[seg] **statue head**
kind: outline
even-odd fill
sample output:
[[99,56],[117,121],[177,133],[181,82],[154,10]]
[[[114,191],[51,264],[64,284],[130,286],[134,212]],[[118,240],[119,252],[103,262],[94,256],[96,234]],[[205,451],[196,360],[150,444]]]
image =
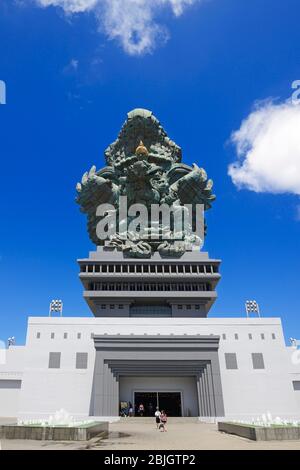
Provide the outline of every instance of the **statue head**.
[[[116,141],[109,145],[105,152],[106,161],[108,166],[114,167],[116,163],[131,158],[133,153],[141,159],[152,156],[162,156],[168,160],[170,164],[181,161],[181,149],[167,135],[160,123],[150,110],[137,108],[129,112]],[[136,147],[140,139],[140,144]]]

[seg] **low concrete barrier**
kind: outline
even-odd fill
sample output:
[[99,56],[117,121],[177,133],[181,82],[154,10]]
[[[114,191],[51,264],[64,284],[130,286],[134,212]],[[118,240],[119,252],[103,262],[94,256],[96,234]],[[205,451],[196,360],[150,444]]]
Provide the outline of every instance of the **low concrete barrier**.
[[0,425],[0,438],[5,439],[48,440],[61,441],[86,441],[97,436],[104,438],[108,436],[108,430],[109,422],[95,422],[93,423],[77,427],[59,426],[54,426],[18,425],[16,424]]
[[228,422],[218,422],[218,431],[224,432],[257,441],[286,440],[300,440],[300,427],[277,426],[267,427],[253,426],[245,424],[232,423]]

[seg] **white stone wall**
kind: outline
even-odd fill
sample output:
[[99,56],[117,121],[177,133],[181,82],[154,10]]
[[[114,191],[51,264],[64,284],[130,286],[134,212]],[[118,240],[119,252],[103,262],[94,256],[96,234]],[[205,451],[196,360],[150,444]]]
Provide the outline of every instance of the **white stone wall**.
[[0,417],[16,417],[19,411],[19,404],[21,389],[21,384],[24,365],[24,358],[25,346],[11,346],[10,348],[1,351],[0,376]]
[[[62,408],[79,418],[89,415],[95,354],[93,339],[91,339],[92,327],[84,326],[84,319],[36,318],[30,318],[28,327],[26,343],[26,355],[21,397],[20,414],[21,419],[29,417],[36,418],[47,418],[58,410]],[[88,369],[76,369],[76,352],[83,352],[88,353]],[[61,352],[61,361],[59,369],[49,369],[49,352]],[[39,332],[41,338],[36,338]],[[54,332],[54,338],[50,337]],[[63,337],[67,332],[67,338]],[[77,338],[79,332],[81,337]]]
[[[291,367],[289,354],[285,345],[280,318],[158,318],[105,318],[31,317],[29,320],[25,353],[22,357],[25,361],[20,404],[20,417],[47,417],[58,409],[63,408],[78,417],[89,415],[95,353],[93,341],[91,334],[119,334],[154,335],[158,334],[191,335],[220,335],[220,345],[219,354],[225,411],[228,418],[241,418],[257,416],[268,411],[277,416],[286,417],[300,417],[299,393],[295,392],[292,385],[293,377],[300,377],[300,365]],[[76,352],[88,352],[88,370],[76,370],[75,366]],[[226,370],[224,352],[237,353],[238,370]],[[48,369],[49,352],[61,352],[61,368],[57,369]],[[251,353],[263,353],[265,370],[253,370]],[[18,371],[23,371],[22,360]],[[81,339],[77,338],[77,333],[81,333]],[[51,340],[51,333],[56,335]],[[252,333],[252,341],[248,338]],[[66,332],[67,338],[63,339]]]
[[295,395],[298,408],[300,411],[300,348],[291,347],[287,347],[286,349],[287,355],[287,361],[289,366],[289,370],[291,379],[294,384],[293,388],[294,390],[294,395]]

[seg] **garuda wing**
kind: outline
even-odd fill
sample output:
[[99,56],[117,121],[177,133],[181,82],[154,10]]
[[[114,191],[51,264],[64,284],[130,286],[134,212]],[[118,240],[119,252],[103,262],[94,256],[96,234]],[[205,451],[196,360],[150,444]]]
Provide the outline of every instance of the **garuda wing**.
[[81,183],[77,183],[76,188],[77,194],[76,201],[80,206],[80,210],[87,215],[87,225],[90,238],[98,246],[100,242],[96,234],[96,226],[101,217],[95,215],[99,204],[110,204],[115,205],[119,195],[119,187],[117,184],[117,177],[113,168],[111,167],[106,167],[97,172],[95,166],[92,166],[89,172],[84,173]]
[[176,192],[181,203],[182,204],[203,204],[205,209],[206,210],[210,208],[212,203],[216,198],[214,194],[212,194],[213,181],[207,178],[207,175],[204,169],[198,167],[194,162],[193,167],[182,164],[174,165],[168,173],[168,177],[171,184],[171,189]]

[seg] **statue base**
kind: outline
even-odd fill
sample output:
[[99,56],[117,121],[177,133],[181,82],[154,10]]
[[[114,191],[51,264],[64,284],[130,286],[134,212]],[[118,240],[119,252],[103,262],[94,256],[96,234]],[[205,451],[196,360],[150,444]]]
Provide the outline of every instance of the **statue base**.
[[119,251],[107,251],[99,246],[95,252],[90,252],[89,257],[85,259],[79,259],[80,272],[79,276],[84,287],[84,297],[93,313],[97,317],[206,317],[210,309],[217,297],[216,286],[220,279],[219,268],[221,261],[216,259],[210,259],[208,253],[197,251],[187,252],[178,259],[174,257],[166,259],[157,252],[147,259],[137,259],[127,258],[125,254]]

